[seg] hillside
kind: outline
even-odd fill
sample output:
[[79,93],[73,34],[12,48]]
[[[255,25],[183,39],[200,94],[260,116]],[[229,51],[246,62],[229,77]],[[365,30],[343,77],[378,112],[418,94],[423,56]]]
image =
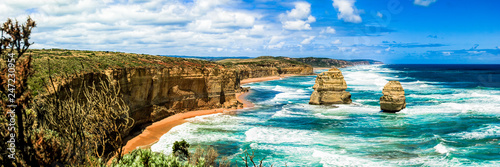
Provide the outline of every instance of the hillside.
[[341,68],[346,67],[358,65],[362,65],[379,64],[383,64],[382,62],[374,60],[362,59],[364,60],[342,60],[326,58],[307,57],[305,58],[290,58],[292,59],[303,63],[308,64],[314,67],[322,67],[326,68],[333,67]]

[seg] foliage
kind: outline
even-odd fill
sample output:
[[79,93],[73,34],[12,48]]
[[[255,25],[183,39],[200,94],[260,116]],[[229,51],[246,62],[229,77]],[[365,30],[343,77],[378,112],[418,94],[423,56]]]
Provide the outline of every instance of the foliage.
[[113,156],[112,151],[116,151],[117,159],[121,160],[122,148],[125,143],[123,133],[131,128],[133,124],[133,119],[129,117],[128,107],[120,97],[119,88],[112,83],[109,79],[101,80],[97,86],[93,83],[89,86],[84,86],[81,92],[72,92],[71,95],[63,100],[57,94],[40,99],[35,112],[39,113],[38,118],[40,125],[43,129],[49,129],[59,134],[57,137],[59,139],[60,145],[65,151],[58,161],[67,164],[80,164],[91,163],[93,158],[103,159],[107,159]]
[[[114,160],[112,164],[109,166],[116,167],[127,167],[134,166],[132,167],[153,166],[177,167],[195,167],[195,166],[188,163],[180,160],[176,157],[172,155],[168,156],[161,153],[156,153],[149,150],[139,149],[137,149],[123,156],[122,160],[118,162],[118,161]],[[205,165],[202,161],[197,167],[201,167]]]
[[172,147],[172,153],[177,157],[178,157],[183,160],[188,159],[189,159],[190,155],[189,154],[189,150],[190,144],[188,143],[184,140],[180,141],[175,141],[173,146]]
[[198,146],[195,151],[191,156],[189,160],[189,164],[200,166],[200,162],[204,163],[203,167],[215,166],[217,165],[217,161],[219,162],[218,165],[220,167],[227,167],[231,164],[227,157],[221,157],[218,161],[217,159],[219,158],[219,154],[216,149],[212,148],[214,147],[209,146],[205,149]]
[[[5,125],[0,126],[0,135],[3,140],[0,146],[0,150],[6,150],[10,145],[5,142],[11,139],[10,135],[15,133],[15,159],[8,158],[10,161],[3,159],[8,157],[8,151],[3,151],[0,155],[0,160],[7,165],[14,163],[18,165],[36,165],[33,153],[32,138],[30,137],[32,129],[34,125],[34,113],[28,112],[29,105],[31,100],[31,92],[28,88],[28,79],[34,74],[31,65],[32,57],[29,55],[24,54],[32,43],[29,42],[32,29],[36,27],[36,22],[29,17],[25,23],[20,25],[18,21],[13,21],[9,19],[1,25],[0,29],[1,33],[0,39],[0,55],[2,59],[0,62],[0,95],[1,99],[0,104],[4,112],[0,114],[1,120],[7,120],[7,115],[16,115],[12,119],[11,123],[15,122],[15,130],[11,130]],[[8,114],[12,109],[16,113]],[[8,105],[14,106],[9,107]]]

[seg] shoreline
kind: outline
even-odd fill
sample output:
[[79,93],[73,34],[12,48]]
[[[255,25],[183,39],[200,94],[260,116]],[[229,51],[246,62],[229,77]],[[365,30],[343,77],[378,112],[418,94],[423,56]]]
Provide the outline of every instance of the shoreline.
[[[188,122],[185,120],[193,117],[207,115],[221,113],[228,113],[233,112],[240,109],[232,109],[216,108],[218,109],[198,110],[190,111],[182,113],[178,113],[153,123],[145,128],[140,134],[127,141],[127,143],[123,147],[123,154],[126,154],[138,148],[145,149],[150,148],[154,144],[159,141],[160,137],[169,131],[174,127],[182,124]],[[240,81],[240,85],[243,85],[251,83],[275,80],[293,76],[298,76],[301,74],[287,74],[279,76],[273,76],[257,78],[251,78]],[[239,108],[242,109],[251,108],[255,106],[254,104],[246,100],[245,98],[252,90],[242,93],[236,93],[236,98],[239,102],[243,103],[243,108]]]
[[303,76],[303,74],[283,74],[285,75],[276,76],[272,76],[256,78],[251,78],[245,79],[240,81],[240,85],[243,85],[251,83],[267,81],[276,80],[293,76]]

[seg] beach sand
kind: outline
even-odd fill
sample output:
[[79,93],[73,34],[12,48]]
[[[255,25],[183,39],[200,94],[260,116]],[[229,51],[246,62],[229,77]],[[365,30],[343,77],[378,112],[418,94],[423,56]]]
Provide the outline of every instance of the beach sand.
[[265,81],[276,80],[288,77],[294,76],[298,76],[298,74],[286,74],[278,76],[273,76],[257,78],[253,78],[245,79],[241,81],[240,82],[241,85],[248,84],[248,83],[261,82]]
[[[191,111],[183,113],[179,113],[168,117],[154,123],[148,126],[138,135],[127,141],[126,145],[122,148],[124,149],[123,153],[125,154],[134,150],[134,149],[141,148],[145,149],[150,147],[160,139],[160,137],[166,133],[175,126],[180,125],[186,122],[185,118],[186,119],[191,118],[198,116],[220,113],[226,113],[233,112],[238,109],[228,109],[218,108],[220,109],[201,110]],[[257,78],[243,79],[245,80],[240,81],[241,85],[256,82],[260,82],[279,79],[292,76],[296,76],[298,74],[284,74],[286,75]],[[250,92],[246,92],[244,93],[237,93],[236,97],[239,102],[243,103],[243,108],[249,108],[255,106],[250,102],[245,100],[245,98]]]

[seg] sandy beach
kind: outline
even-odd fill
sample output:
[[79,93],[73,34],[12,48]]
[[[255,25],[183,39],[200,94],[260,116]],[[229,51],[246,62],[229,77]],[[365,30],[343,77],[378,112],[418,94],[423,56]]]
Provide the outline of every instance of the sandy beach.
[[324,67],[314,67],[313,70],[321,70],[326,69],[330,69],[332,68]]
[[300,74],[285,74],[283,75],[277,76],[273,76],[257,78],[253,78],[245,79],[241,81],[240,82],[241,85],[257,82],[261,82],[265,81],[276,80],[288,77],[294,76],[298,76]]
[[[178,125],[180,125],[186,122],[186,119],[191,118],[198,116],[220,113],[232,112],[238,109],[228,109],[218,108],[220,109],[201,110],[191,111],[183,113],[179,113],[156,122],[145,128],[142,133],[129,140],[124,147],[123,153],[125,154],[137,148],[148,148],[159,140],[161,136],[168,132],[169,130]],[[296,76],[298,74],[284,74],[286,75],[257,78],[244,79],[239,83],[243,84],[241,85],[256,82],[260,82],[279,79],[292,76]],[[236,96],[237,100],[242,103],[244,108],[249,108],[255,106],[250,102],[245,100],[245,98],[249,93],[248,91],[244,93],[237,93]]]

